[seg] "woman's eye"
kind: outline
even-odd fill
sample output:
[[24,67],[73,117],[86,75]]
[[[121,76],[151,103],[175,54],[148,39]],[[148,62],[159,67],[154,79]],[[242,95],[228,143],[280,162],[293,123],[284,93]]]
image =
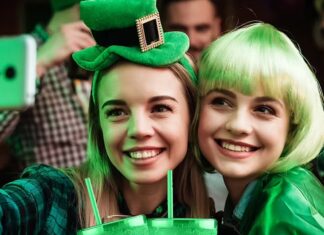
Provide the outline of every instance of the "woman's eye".
[[271,107],[267,105],[259,105],[261,106],[257,106],[255,109],[256,112],[259,112],[263,114],[272,115],[276,115],[275,109],[274,109]]
[[228,100],[222,97],[217,97],[213,99],[212,98],[211,104],[214,106],[231,106],[231,102]]
[[168,112],[172,111],[172,108],[170,106],[162,104],[158,104],[160,105],[155,105],[152,110],[152,112],[162,113],[164,112]]
[[113,109],[108,110],[105,112],[106,116],[106,117],[111,118],[115,118],[125,116],[127,115],[126,111],[123,111],[125,110],[118,108]]

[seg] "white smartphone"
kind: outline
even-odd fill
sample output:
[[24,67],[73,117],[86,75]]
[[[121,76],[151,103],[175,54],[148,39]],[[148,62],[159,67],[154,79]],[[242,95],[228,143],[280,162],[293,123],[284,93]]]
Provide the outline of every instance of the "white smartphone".
[[34,38],[29,35],[19,35],[21,36],[4,37],[0,37],[0,110],[13,109],[23,109],[33,104],[34,102],[36,90],[36,43]]

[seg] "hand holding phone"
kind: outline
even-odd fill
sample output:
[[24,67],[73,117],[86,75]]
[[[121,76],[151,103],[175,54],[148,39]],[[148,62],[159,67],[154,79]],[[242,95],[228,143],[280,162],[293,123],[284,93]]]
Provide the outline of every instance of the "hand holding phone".
[[36,91],[36,43],[33,37],[28,35],[20,35],[22,36],[4,37],[0,38],[0,110],[17,109],[23,109],[33,104]]

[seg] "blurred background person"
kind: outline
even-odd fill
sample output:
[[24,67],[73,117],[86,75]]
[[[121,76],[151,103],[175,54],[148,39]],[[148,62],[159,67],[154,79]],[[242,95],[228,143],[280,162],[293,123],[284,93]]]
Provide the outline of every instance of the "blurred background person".
[[7,170],[2,170],[2,183],[6,182],[6,175],[10,181],[25,167],[33,163],[42,163],[57,167],[68,167],[81,165],[86,156],[87,130],[86,131],[88,98],[90,93],[90,86],[89,75],[85,74],[80,80],[80,74],[73,73],[74,69],[71,57],[71,53],[95,44],[89,30],[80,19],[79,0],[51,0],[51,6],[53,14],[48,23],[45,27],[40,24],[36,25],[32,33],[38,45],[37,54],[37,92],[34,105],[21,111],[0,111],[0,142],[5,143],[8,150],[10,159]]
[[162,22],[166,31],[181,31],[187,34],[190,40],[190,44],[189,53],[197,60],[202,50],[207,46],[215,39],[221,35],[222,29],[222,21],[220,4],[218,0],[161,0],[160,5],[160,9]]

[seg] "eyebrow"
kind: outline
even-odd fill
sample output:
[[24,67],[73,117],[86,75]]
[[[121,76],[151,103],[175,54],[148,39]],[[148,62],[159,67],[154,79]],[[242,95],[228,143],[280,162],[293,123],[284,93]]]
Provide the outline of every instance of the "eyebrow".
[[126,105],[126,102],[122,100],[114,99],[110,100],[109,100],[103,103],[103,106],[102,104],[101,109],[105,107],[106,106],[110,106],[108,105],[112,106],[114,105],[118,106],[121,106]]
[[[123,100],[117,99],[112,99],[112,100],[105,101],[101,107],[101,109],[105,107],[106,106],[110,106],[108,105],[114,106],[112,105],[120,106],[124,106],[128,104]],[[179,102],[173,97],[169,96],[154,96],[149,99],[149,103],[151,103],[163,100],[170,100],[177,103]]]
[[235,97],[236,99],[236,95],[232,92],[228,90],[224,89],[220,89],[214,88],[216,89],[213,89],[209,91],[208,92],[205,96],[207,96],[212,93],[214,92],[223,93],[223,94],[228,96],[234,99]]
[[206,23],[201,23],[196,25],[195,24],[195,29],[204,28],[211,28],[211,25]]
[[177,99],[173,98],[175,97],[168,96],[164,95],[166,96],[155,96],[149,99],[149,102],[155,102],[163,100],[170,100],[175,102],[178,103]]

